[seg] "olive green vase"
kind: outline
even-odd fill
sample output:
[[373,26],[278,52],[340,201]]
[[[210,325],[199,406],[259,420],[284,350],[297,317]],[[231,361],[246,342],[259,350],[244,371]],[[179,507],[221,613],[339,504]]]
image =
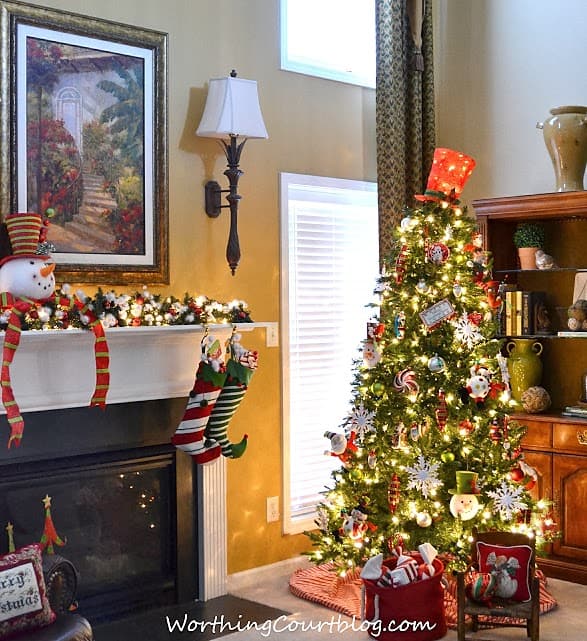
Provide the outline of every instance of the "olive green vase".
[[506,350],[508,355],[507,366],[510,378],[510,383],[512,398],[521,403],[521,397],[524,391],[531,387],[540,385],[542,377],[543,365],[540,358],[543,348],[541,343],[532,338],[525,339],[524,338],[512,339],[506,346]]

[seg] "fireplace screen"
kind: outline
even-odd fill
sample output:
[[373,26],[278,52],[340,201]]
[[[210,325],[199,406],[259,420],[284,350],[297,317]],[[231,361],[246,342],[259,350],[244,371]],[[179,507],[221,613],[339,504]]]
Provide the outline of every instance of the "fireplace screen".
[[81,609],[108,594],[111,600],[138,602],[141,593],[173,591],[175,578],[174,471],[174,456],[161,454],[150,458],[76,465],[76,456],[67,460],[68,466],[44,474],[41,463],[37,463],[37,474],[15,475],[11,478],[3,478],[0,500],[0,524],[12,523],[16,547],[40,540],[45,522],[43,499],[47,493],[51,498],[51,514],[58,535],[66,541],[66,545],[54,550],[73,562],[80,574],[78,594]]

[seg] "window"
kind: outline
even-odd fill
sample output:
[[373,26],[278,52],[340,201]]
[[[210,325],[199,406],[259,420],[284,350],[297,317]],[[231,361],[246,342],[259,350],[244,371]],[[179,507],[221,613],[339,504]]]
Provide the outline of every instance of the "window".
[[341,464],[337,458],[323,455],[331,443],[323,436],[325,431],[338,431],[350,408],[353,362],[358,356],[360,343],[366,336],[366,324],[373,310],[365,306],[374,299],[373,293],[379,271],[378,256],[378,218],[376,184],[364,182],[281,173],[281,300],[283,337],[284,511],[284,529],[291,534],[311,528],[320,494],[330,480],[330,471]]
[[376,54],[375,49],[375,0],[281,0],[281,69],[369,87],[375,87]]

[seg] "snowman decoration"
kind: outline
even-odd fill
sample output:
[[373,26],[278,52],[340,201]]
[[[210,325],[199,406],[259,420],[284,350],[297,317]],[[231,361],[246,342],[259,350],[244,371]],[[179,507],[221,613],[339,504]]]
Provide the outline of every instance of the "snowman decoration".
[[[10,375],[10,366],[20,341],[22,317],[40,303],[55,299],[55,264],[49,254],[50,246],[46,241],[47,225],[38,213],[15,213],[7,216],[0,230],[0,310],[7,325],[2,353],[3,363],[0,376],[2,386],[1,397],[11,429],[8,447],[21,445],[24,422],[13,393]],[[96,365],[97,373],[96,390],[91,405],[104,405],[109,382],[108,365],[108,350],[102,326],[96,318],[91,318],[91,313],[83,301],[72,301],[68,299],[59,303],[71,308],[76,307],[80,313],[88,314],[96,339]]]
[[477,485],[478,474],[470,471],[456,471],[456,488],[448,490],[452,495],[449,507],[451,513],[454,517],[463,521],[470,520],[475,517],[480,508],[479,502],[477,496],[479,492]]

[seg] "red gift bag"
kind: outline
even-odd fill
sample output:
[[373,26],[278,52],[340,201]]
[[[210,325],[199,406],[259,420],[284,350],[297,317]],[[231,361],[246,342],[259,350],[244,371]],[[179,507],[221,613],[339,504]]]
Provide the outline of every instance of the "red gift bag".
[[[447,632],[444,605],[444,589],[442,583],[444,565],[440,560],[434,559],[433,564],[435,572],[433,577],[396,587],[379,587],[376,581],[363,579],[363,604],[362,619],[370,622],[368,633],[371,637],[385,641],[433,641],[444,637]],[[398,559],[392,558],[383,562],[385,567],[394,569]],[[422,557],[418,554],[412,554],[419,564],[423,563]]]

